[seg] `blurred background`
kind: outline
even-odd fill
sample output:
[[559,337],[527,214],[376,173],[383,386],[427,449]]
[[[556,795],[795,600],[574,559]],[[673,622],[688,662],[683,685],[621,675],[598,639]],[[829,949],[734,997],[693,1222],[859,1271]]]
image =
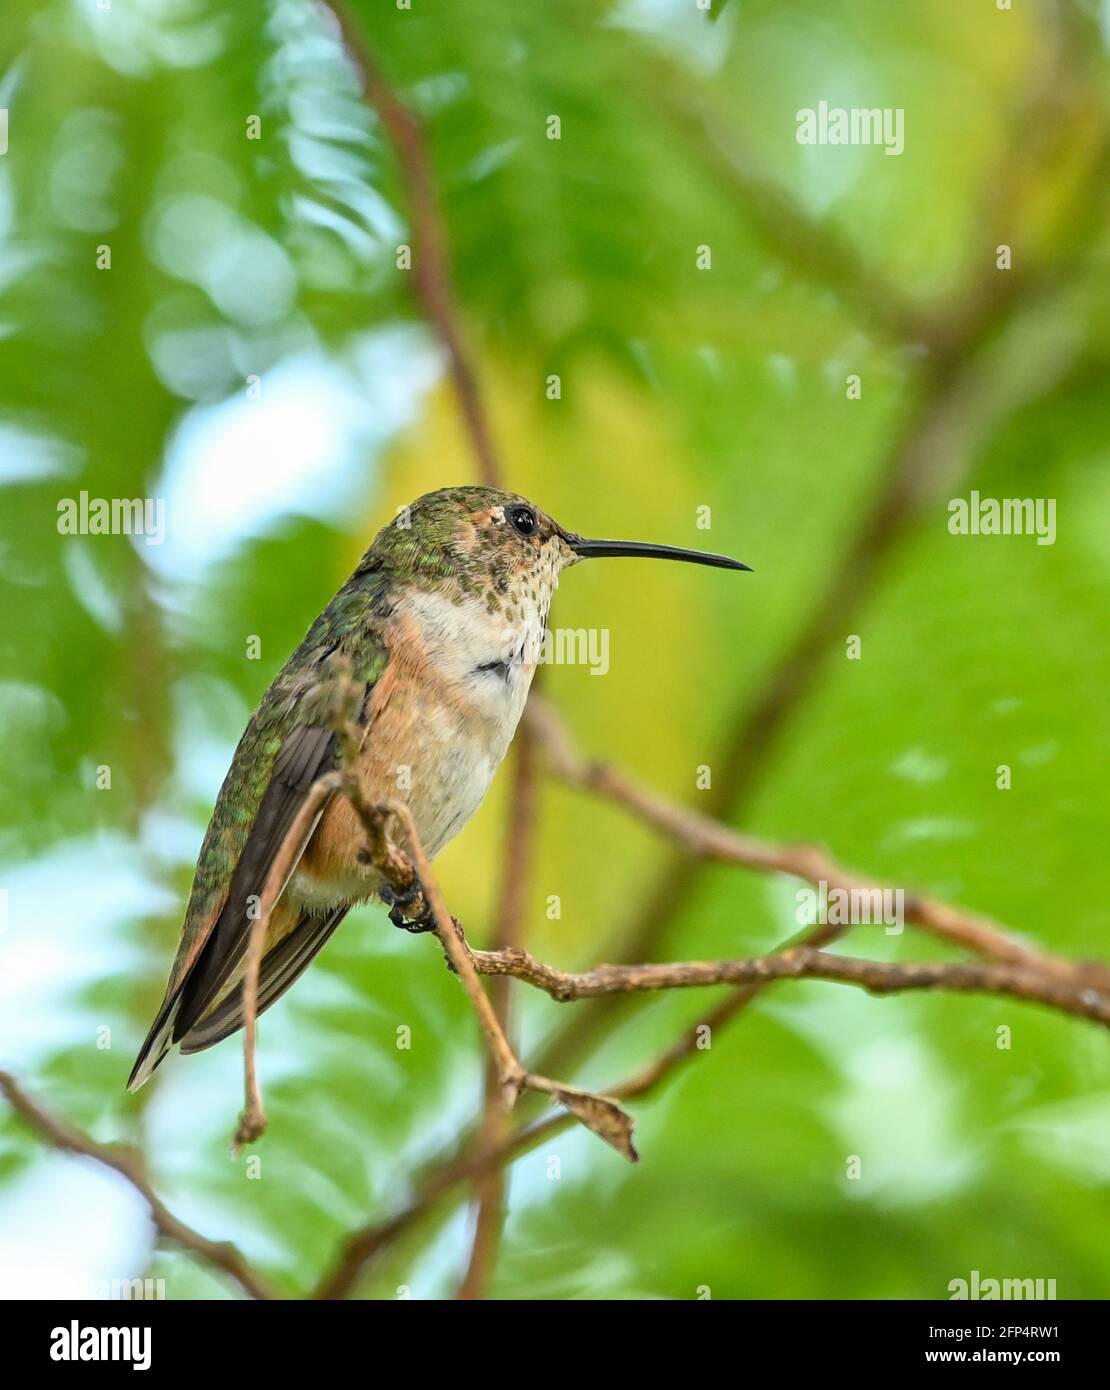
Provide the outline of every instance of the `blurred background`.
[[[1073,958],[1105,956],[1110,557],[1110,244],[1105,227],[1108,5],[946,0],[734,0],[705,11],[692,0],[350,1],[346,13],[426,132],[467,344],[506,481],[574,529],[732,552],[755,574],[601,562],[565,577],[554,623],[609,630],[609,672],[554,665],[543,685],[587,755],[610,759],[662,794],[773,839],[819,842],[852,867],[992,915],[1023,936]],[[8,113],[0,205],[0,1066],[95,1138],[139,1144],[164,1200],[208,1236],[231,1239],[290,1295],[313,1286],[348,1231],[402,1208],[423,1166],[451,1148],[481,1110],[484,1053],[462,992],[429,942],[394,931],[381,908],[360,908],[259,1029],[270,1126],[253,1176],[227,1153],[241,1094],[239,1042],[166,1064],[137,1098],[123,1088],[168,972],[201,835],[248,712],[380,526],[422,491],[478,477],[442,346],[397,255],[414,240],[403,170],[326,13],[308,0],[6,0],[0,20],[0,107]],[[1055,1278],[1059,1297],[1104,1297],[1110,1274],[1110,1057],[1097,1027],[1003,998],[928,994],[882,999],[809,981],[770,990],[657,1091],[634,1105],[642,1162],[634,1169],[580,1128],[561,1133],[511,1167],[504,1237],[485,1292],[522,1298],[943,1298],[955,1277]],[[534,869],[525,882],[525,940],[538,956],[569,969],[612,958],[647,914],[653,959],[733,957],[767,951],[797,930],[797,882],[723,867],[680,872],[669,847],[613,805],[545,780]],[[81,1294],[98,1278],[162,1277],[168,1298],[235,1296],[226,1279],[155,1240],[141,1199],[111,1172],[48,1150],[4,1109],[0,1116],[0,1293]],[[463,1185],[381,1252],[354,1287],[362,1297],[452,1297],[468,1261],[474,1212]],[[724,997],[720,990],[621,1003],[564,1059],[562,1079],[604,1088],[651,1059]],[[490,939],[513,783],[506,769],[476,820],[438,862],[446,897],[478,945]],[[949,500],[981,495],[1055,500],[1057,540],[950,534]],[[904,110],[904,149],[798,144],[797,112],[819,104]],[[58,503],[90,497],[165,499],[165,540],[58,533]],[[534,1060],[580,1008],[518,990],[521,1051]],[[845,949],[882,958],[937,959],[930,939],[858,927]]]

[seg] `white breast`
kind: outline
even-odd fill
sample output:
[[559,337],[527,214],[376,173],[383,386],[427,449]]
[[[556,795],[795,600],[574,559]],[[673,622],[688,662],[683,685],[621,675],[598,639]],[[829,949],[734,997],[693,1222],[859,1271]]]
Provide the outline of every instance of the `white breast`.
[[510,627],[502,613],[491,614],[479,601],[455,602],[437,592],[409,591],[402,603],[403,610],[418,626],[429,658],[448,686],[458,689],[476,716],[461,726],[457,710],[447,702],[430,699],[424,708],[420,735],[425,776],[431,784],[411,799],[419,830],[428,852],[434,855],[458,832],[482,802],[512,740],[525,705],[539,655],[544,616],[533,602],[526,603],[523,623]]

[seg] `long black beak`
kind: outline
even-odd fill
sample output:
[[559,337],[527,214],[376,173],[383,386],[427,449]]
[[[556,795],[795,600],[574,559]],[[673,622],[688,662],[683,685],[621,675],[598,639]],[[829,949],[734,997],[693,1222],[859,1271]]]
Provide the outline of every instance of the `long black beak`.
[[659,544],[630,541],[594,540],[567,533],[563,537],[576,554],[584,558],[631,556],[666,559],[742,571],[751,571],[751,567],[727,556]]

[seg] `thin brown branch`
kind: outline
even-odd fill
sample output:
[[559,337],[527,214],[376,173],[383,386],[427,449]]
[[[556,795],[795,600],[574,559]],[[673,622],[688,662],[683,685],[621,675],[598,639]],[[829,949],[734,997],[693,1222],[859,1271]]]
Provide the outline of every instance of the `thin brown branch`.
[[237,1247],[230,1243],[210,1240],[176,1217],[156,1194],[147,1177],[138,1152],[121,1146],[98,1143],[82,1130],[50,1112],[21,1087],[12,1075],[0,1071],[0,1088],[11,1106],[40,1138],[58,1150],[89,1158],[120,1175],[136,1190],[146,1203],[152,1223],[161,1236],[224,1273],[250,1297],[258,1299],[276,1299],[284,1296],[249,1264]]
[[638,1158],[632,1140],[633,1121],[609,1097],[560,1082],[541,1074],[525,1070],[515,1054],[483,988],[460,924],[448,913],[409,808],[403,802],[393,801],[382,804],[381,813],[394,816],[402,825],[412,861],[433,916],[436,934],[455,973],[459,976],[485,1034],[489,1050],[497,1066],[500,1091],[506,1109],[512,1109],[522,1091],[547,1094],[570,1110],[583,1124],[633,1162]]
[[[534,732],[530,724],[524,724],[518,731],[509,800],[508,823],[495,928],[492,939],[493,950],[507,949],[521,945],[526,890],[532,861],[537,826],[538,774]],[[494,1166],[484,1171],[475,1181],[474,1227],[470,1253],[457,1296],[462,1301],[481,1300],[495,1267],[503,1227],[506,1178],[505,1169]],[[483,1111],[475,1143],[480,1151],[496,1147],[512,1131],[509,1119],[498,1100],[496,1072],[490,1064],[486,1073]],[[491,980],[490,997],[495,1013],[511,1040],[513,1036],[511,977],[503,976]]]
[[362,83],[366,97],[377,113],[395,154],[408,199],[413,229],[413,276],[417,297],[444,345],[453,382],[483,482],[499,486],[500,475],[491,434],[477,384],[477,378],[464,349],[450,267],[444,220],[421,121],[396,93],[379,66],[361,26],[341,0],[319,0],[323,9],[332,15],[348,55]]
[[266,1120],[256,1062],[257,1005],[259,976],[267,926],[272,912],[326,805],[342,784],[340,776],[333,772],[320,779],[313,785],[288,830],[268,872],[248,941],[246,968],[243,986],[244,1016],[244,1071],[245,1103],[233,1140],[233,1152],[237,1154],[243,1146],[254,1141],[266,1130]]
[[761,984],[784,979],[819,979],[855,985],[875,994],[928,990],[1001,994],[1033,1002],[1110,1026],[1110,993],[1098,988],[1079,965],[1073,968],[1070,980],[1030,966],[991,962],[922,963],[890,963],[846,957],[799,946],[777,954],[755,958],[639,965],[601,965],[580,973],[560,971],[540,961],[521,948],[493,952],[473,951],[473,966],[482,974],[509,974],[541,989],[560,1002],[614,994],[726,984]]
[[[815,846],[781,844],[749,835],[656,794],[606,763],[586,761],[575,747],[563,722],[546,701],[532,700],[525,714],[548,754],[550,768],[563,782],[610,799],[698,859],[793,876],[811,885],[875,900],[876,896],[896,891],[895,886],[849,870]],[[1069,977],[1075,971],[1072,963],[1024,944],[993,919],[973,913],[912,890],[903,894],[903,919],[954,945],[993,960],[1027,965]]]
[[[525,900],[534,851],[538,816],[538,772],[534,733],[530,724],[520,728],[516,741],[514,774],[509,792],[508,824],[502,868],[502,879],[493,939],[496,948],[517,945],[523,928]],[[539,698],[534,688],[530,699]]]
[[[467,1263],[456,1297],[461,1301],[478,1301],[483,1299],[496,1265],[504,1224],[504,1206],[507,1175],[504,1166],[490,1165],[477,1175],[474,1184],[474,1226]],[[478,1150],[499,1145],[512,1133],[512,1126],[503,1113],[487,1103],[482,1117]]]
[[486,1038],[490,1053],[497,1066],[499,1083],[505,1107],[511,1109],[520,1093],[531,1081],[510,1045],[475,969],[460,926],[449,913],[421,842],[413,817],[407,805],[398,801],[384,803],[383,809],[397,818],[403,828],[408,850],[434,918],[436,934],[454,971],[458,975],[474,1009]]

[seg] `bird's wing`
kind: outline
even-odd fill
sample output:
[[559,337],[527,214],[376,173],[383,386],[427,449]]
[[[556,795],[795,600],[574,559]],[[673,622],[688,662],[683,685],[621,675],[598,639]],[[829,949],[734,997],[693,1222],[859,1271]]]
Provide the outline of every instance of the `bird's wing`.
[[[335,766],[336,737],[330,727],[298,726],[286,739],[274,763],[273,772],[235,870],[224,906],[180,989],[180,999],[173,1030],[173,1041],[179,1041],[214,1003],[218,994],[244,955],[260,897],[276,857],[313,784]],[[302,849],[311,837],[312,825],[304,838]],[[289,870],[295,869],[299,854]]]
[[[239,744],[202,846],[182,937],[164,999],[137,1059],[127,1086],[133,1091],[142,1085],[173,1045],[186,1037],[204,1019],[244,955],[253,919],[247,910],[260,898],[273,861],[313,784],[335,766],[335,738],[330,726],[292,720],[304,713],[310,688],[320,686],[322,662],[340,643],[327,641],[337,621],[349,624],[351,613],[335,609],[347,597],[342,590],[270,689]],[[282,953],[280,941],[263,957],[259,987],[270,1003],[300,974],[338,922],[322,934],[317,931],[321,917],[298,922],[284,940],[298,939]],[[376,631],[364,627],[354,639],[342,643],[362,692],[363,719],[370,691],[388,659],[384,641]],[[303,955],[310,941],[317,944]]]
[[[349,909],[344,905],[315,914],[303,913],[295,927],[268,952],[261,963],[256,1010],[260,1015],[291,986],[326,943]],[[238,1030],[245,1023],[242,988],[233,991],[196,1024],[180,1036],[182,1054],[192,1054],[212,1046]]]
[[[181,949],[163,1003],[135,1063],[129,1085],[132,1090],[142,1084],[172,1045],[180,1040],[208,1009],[244,954],[253,919],[249,909],[261,896],[271,865],[313,783],[335,765],[335,739],[331,729],[304,725],[296,727],[285,739],[273,763],[270,778],[244,842],[219,911],[206,922],[197,918],[191,902]],[[203,850],[193,893],[203,892],[205,854]],[[268,967],[265,957],[261,966],[260,985],[266,981]]]

